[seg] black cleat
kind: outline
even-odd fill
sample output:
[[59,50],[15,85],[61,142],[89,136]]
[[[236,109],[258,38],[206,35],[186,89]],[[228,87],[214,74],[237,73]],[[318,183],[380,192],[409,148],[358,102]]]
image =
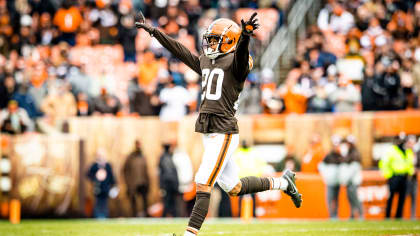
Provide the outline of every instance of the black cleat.
[[282,177],[288,182],[288,186],[286,190],[284,192],[291,197],[293,202],[296,207],[296,208],[300,208],[302,201],[302,196],[299,192],[296,186],[295,181],[295,173],[288,169],[283,173]]

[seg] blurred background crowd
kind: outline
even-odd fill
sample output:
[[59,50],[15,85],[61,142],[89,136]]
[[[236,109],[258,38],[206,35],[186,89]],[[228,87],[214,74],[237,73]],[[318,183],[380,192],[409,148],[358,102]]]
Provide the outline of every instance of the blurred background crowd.
[[[200,101],[201,77],[175,58],[146,32],[137,30],[134,26],[136,12],[141,10],[150,23],[181,42],[194,53],[200,54],[202,34],[213,20],[222,17],[239,21],[257,8],[261,25],[249,50],[257,63],[274,34],[282,25],[287,25],[287,14],[295,0],[257,0],[249,1],[229,0],[11,0],[0,0],[0,127],[2,133],[17,134],[34,131],[49,134],[68,131],[66,119],[77,116],[158,116],[163,122],[180,121],[185,115],[197,113]],[[296,54],[284,78],[271,69],[260,67],[258,63],[248,77],[240,99],[239,114],[289,114],[418,109],[420,100],[420,2],[416,0],[324,0],[316,21],[296,42]],[[244,176],[270,174],[287,168],[308,173],[320,172],[327,186],[329,216],[336,219],[339,185],[346,186],[351,209],[351,217],[363,217],[362,207],[357,195],[357,188],[361,182],[360,154],[355,145],[355,137],[331,137],[332,150],[324,150],[319,134],[314,134],[310,146],[301,159],[294,156],[294,150],[288,150],[283,160],[269,165],[256,156],[245,142],[235,155],[240,156],[238,163]],[[194,200],[192,185],[193,171],[188,155],[177,148],[176,142],[162,146],[163,151],[159,161],[159,187],[164,207],[163,216],[188,216]],[[136,142],[134,150],[127,158],[122,170],[133,215],[147,216],[149,182],[146,163],[140,143]],[[405,163],[400,173],[413,183],[388,176],[391,196],[398,191],[400,199],[405,199],[404,193],[416,195],[415,169],[420,163],[420,141],[405,136],[397,137],[393,147],[398,151],[384,155],[385,159],[409,158],[411,163]],[[97,150],[95,155],[97,159],[90,167],[87,176],[92,182],[96,199],[94,216],[108,217],[107,201],[109,197],[118,196],[118,182],[103,150]],[[380,165],[384,174],[391,165]],[[220,201],[226,203],[228,198],[221,193]],[[396,216],[401,218],[402,201]],[[224,216],[225,206],[218,213]],[[400,188],[402,181],[408,185]],[[137,201],[141,195],[143,203]],[[416,206],[412,203],[412,213]]]
[[[2,131],[13,133],[36,130],[47,133],[62,129],[62,120],[72,116],[109,115],[138,115],[142,116],[159,115],[163,121],[175,121],[187,114],[197,112],[200,96],[200,77],[176,59],[148,34],[133,28],[135,13],[142,9],[148,21],[183,43],[195,54],[201,51],[201,35],[212,20],[222,17],[238,20],[245,17],[249,8],[259,8],[262,27],[251,47],[251,53],[257,61],[272,34],[285,22],[287,10],[294,2],[289,0],[269,1],[187,1],[173,0],[167,1],[113,0],[24,0],[14,1],[0,0],[0,110],[0,122]],[[357,0],[347,1],[327,0],[318,15],[317,24],[308,29],[304,37],[297,42],[297,53],[291,69],[284,79],[277,78],[271,69],[258,67],[249,75],[241,100],[240,113],[250,114],[267,113],[302,113],[416,109],[419,103],[420,83],[420,3],[414,0],[405,1],[391,0]]]
[[297,54],[293,68],[288,74],[284,83],[280,83],[276,89],[268,92],[267,98],[263,93],[263,102],[271,112],[299,113],[368,111],[416,109],[418,107],[420,83],[420,37],[419,33],[420,15],[420,2],[415,1],[375,0],[364,0],[338,1],[332,0],[326,2],[318,16],[316,25],[307,30],[306,37],[296,42]]
[[[109,0],[25,0],[13,1],[1,0],[0,5],[0,49],[1,53],[0,58],[0,124],[3,132],[16,133],[34,130],[47,133],[62,129],[63,122],[58,121],[73,116],[108,115],[122,115],[159,116],[163,121],[177,121],[185,115],[197,111],[200,88],[199,76],[177,60],[155,40],[143,31],[139,31],[134,27],[135,15],[140,9],[152,24],[183,43],[194,53],[201,51],[201,36],[206,27],[215,19],[220,17],[237,18],[237,8],[258,8],[258,2],[199,0],[185,1],[173,0],[169,1]],[[269,10],[267,21],[260,34],[262,38],[279,25],[282,1],[263,3],[267,7],[274,7]],[[273,14],[278,22],[270,22]]]

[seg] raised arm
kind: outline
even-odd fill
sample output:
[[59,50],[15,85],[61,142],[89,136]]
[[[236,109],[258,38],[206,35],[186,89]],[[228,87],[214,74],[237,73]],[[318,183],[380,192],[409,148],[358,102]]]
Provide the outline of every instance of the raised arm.
[[169,50],[172,54],[200,75],[201,75],[201,70],[200,66],[199,57],[191,53],[190,50],[180,43],[159,30],[155,28],[152,31],[151,35],[155,37],[162,45],[164,47]]
[[257,18],[255,18],[258,13],[255,12],[247,22],[243,22],[245,21],[241,19],[242,31],[235,53],[233,64],[233,69],[234,73],[238,75],[237,79],[241,81],[245,81],[247,75],[252,68],[252,60],[249,55],[249,48],[250,36],[253,35],[253,31],[257,29],[259,26],[257,22]]
[[137,28],[141,28],[148,32],[151,36],[156,38],[162,45],[164,47],[172,53],[176,57],[200,75],[201,75],[201,70],[200,66],[199,57],[191,53],[190,50],[180,43],[159,30],[157,28],[153,27],[146,23],[143,15],[140,11],[136,18],[136,22],[135,24]]

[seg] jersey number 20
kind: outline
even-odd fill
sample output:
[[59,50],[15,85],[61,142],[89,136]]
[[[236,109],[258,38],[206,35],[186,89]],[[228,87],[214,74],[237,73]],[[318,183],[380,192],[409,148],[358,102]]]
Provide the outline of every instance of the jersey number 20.
[[[211,70],[207,68],[202,70],[202,74],[203,78],[202,83],[202,93],[201,100],[204,100],[204,98],[211,100],[218,100],[221,96],[222,92],[222,88],[224,76],[224,72],[222,69],[218,68],[214,68],[214,69],[210,71]],[[213,94],[212,91],[212,86],[215,75],[217,75],[217,79],[215,92]]]

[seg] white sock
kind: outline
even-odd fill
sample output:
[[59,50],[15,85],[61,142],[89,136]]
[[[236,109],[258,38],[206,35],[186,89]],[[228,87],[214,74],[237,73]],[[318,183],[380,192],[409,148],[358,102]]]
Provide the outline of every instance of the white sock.
[[[184,236],[196,236],[198,234],[198,230],[194,228],[188,226],[186,232],[185,230]],[[192,233],[195,232],[197,233]],[[192,231],[194,232],[191,232]]]
[[191,233],[193,232],[185,231],[184,236],[196,236],[196,234]]
[[288,181],[282,177],[278,177],[280,178],[272,178],[273,182],[273,188],[271,189],[276,190],[281,190],[285,191],[287,189],[288,185]]

